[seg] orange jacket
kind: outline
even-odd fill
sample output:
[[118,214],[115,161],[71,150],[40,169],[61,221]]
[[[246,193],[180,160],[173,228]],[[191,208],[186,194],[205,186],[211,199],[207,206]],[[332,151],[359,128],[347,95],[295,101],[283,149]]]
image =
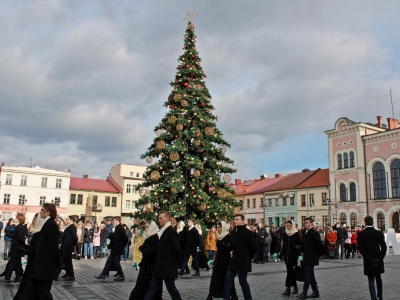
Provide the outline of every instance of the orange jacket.
[[206,241],[206,247],[205,249],[209,251],[217,251],[216,245],[217,239],[217,237],[216,232],[209,230],[207,234]]
[[332,249],[333,248],[329,246],[331,245],[329,244],[334,243],[334,249],[336,249],[337,235],[335,232],[328,232],[327,235],[327,247]]

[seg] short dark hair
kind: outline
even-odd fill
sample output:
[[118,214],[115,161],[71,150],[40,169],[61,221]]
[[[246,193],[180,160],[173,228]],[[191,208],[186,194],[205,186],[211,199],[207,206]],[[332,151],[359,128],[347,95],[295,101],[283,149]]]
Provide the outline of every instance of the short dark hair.
[[113,218],[119,222],[121,222],[121,217],[119,216],[114,216]]
[[234,215],[236,219],[236,217],[239,217],[244,221],[245,218],[243,214],[236,214]]
[[69,215],[69,219],[73,222],[75,222],[76,219],[75,216],[71,215],[70,217]]
[[164,214],[164,216],[168,219],[172,218],[171,217],[171,216],[170,212],[166,211],[163,211],[159,213],[159,215]]
[[368,226],[372,226],[373,224],[373,218],[370,216],[366,216],[364,219],[365,224]]
[[191,221],[194,225],[196,223],[194,219],[188,219],[188,221]]
[[52,203],[44,203],[42,206],[44,209],[48,211],[51,218],[56,218],[57,216],[57,212],[56,205]]
[[310,217],[306,217],[304,220],[304,221],[308,221],[307,220],[311,222],[312,223],[313,223],[313,219]]

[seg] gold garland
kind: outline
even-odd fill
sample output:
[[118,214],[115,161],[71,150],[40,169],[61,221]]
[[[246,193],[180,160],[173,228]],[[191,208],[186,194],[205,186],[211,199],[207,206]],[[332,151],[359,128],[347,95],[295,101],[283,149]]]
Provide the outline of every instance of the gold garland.
[[161,150],[165,148],[165,142],[163,140],[159,140],[158,142],[157,140],[156,147]]
[[176,120],[177,120],[176,116],[172,115],[173,116],[168,117],[168,122],[171,124],[175,124]]
[[177,161],[179,158],[179,154],[175,152],[174,152],[170,154],[169,158],[173,161]]
[[212,127],[206,127],[205,130],[205,134],[209,136],[212,135],[213,135],[214,131]]
[[158,180],[160,177],[160,173],[157,171],[152,171],[150,177],[152,180]]

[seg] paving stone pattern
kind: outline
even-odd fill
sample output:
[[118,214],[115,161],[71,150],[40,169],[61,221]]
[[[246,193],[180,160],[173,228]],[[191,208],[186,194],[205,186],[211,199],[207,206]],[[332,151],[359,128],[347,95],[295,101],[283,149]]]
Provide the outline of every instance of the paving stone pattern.
[[[95,280],[94,276],[99,275],[105,263],[105,258],[95,260],[86,260],[74,261],[76,282],[65,282],[61,280],[53,284],[52,293],[55,300],[86,299],[94,300],[107,299],[128,299],[129,295],[135,284],[138,272],[133,268],[131,259],[121,263],[126,278],[126,282],[114,282],[112,276],[115,272],[110,272],[110,277],[103,280]],[[369,295],[367,279],[363,274],[362,259],[329,260],[322,260],[319,266],[315,270],[321,297],[320,299],[344,299],[365,300],[370,299]],[[248,278],[254,300],[286,299],[290,298],[281,295],[285,288],[284,284],[286,274],[284,262],[270,262],[263,265],[259,264],[253,264],[253,272],[249,274]],[[190,275],[186,275],[176,281],[176,285],[184,300],[203,300],[207,297],[211,273],[203,270],[200,277],[194,278]],[[385,260],[386,273],[382,275],[384,286],[384,299],[399,299],[399,289],[400,256],[388,255]],[[14,283],[8,284],[0,283],[0,299],[8,300],[12,299],[18,288],[18,284]],[[243,299],[242,293],[237,278],[236,287],[239,299]],[[6,262],[1,257],[0,262],[0,272],[4,270]],[[163,299],[171,299],[164,286]],[[4,249],[0,241],[0,253]],[[299,283],[299,288],[302,289],[302,283]],[[295,300],[295,295],[290,297]]]

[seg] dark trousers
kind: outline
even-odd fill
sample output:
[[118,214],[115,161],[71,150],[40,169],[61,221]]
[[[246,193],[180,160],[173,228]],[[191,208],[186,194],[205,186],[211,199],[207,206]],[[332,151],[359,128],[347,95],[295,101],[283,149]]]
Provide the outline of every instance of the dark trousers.
[[295,274],[294,270],[295,264],[293,264],[287,263],[286,265],[287,273],[285,285],[288,288],[292,287],[290,286],[297,287],[297,283],[296,281]]
[[30,278],[32,279],[29,279],[21,295],[18,299],[19,300],[52,300],[53,298],[52,294],[51,293],[52,281],[43,281],[34,279]]
[[62,255],[62,259],[65,266],[66,275],[69,277],[74,278],[74,273],[72,259],[72,253],[67,252],[63,252]]
[[120,255],[116,255],[110,254],[107,259],[105,266],[102,272],[101,271],[101,276],[107,276],[109,273],[109,271],[115,269],[120,277],[124,277],[124,274],[121,267],[120,262]]
[[[369,289],[371,298],[372,300],[376,300],[378,295],[379,300],[380,299],[382,299],[382,282],[381,275],[377,275],[373,276],[368,276]],[[376,278],[377,292],[378,292],[376,295],[375,284],[375,280]]]
[[305,295],[307,295],[307,294],[309,286],[310,284],[312,288],[312,290],[315,294],[319,294],[319,292],[317,284],[315,277],[314,270],[314,266],[306,266],[305,269],[305,276],[303,288],[303,292],[301,292]]
[[182,300],[180,294],[175,285],[175,279],[165,279],[153,276],[150,282],[149,288],[145,296],[144,300],[152,300],[156,299],[157,293],[162,285],[163,279],[165,283],[165,285],[172,299],[173,300]]
[[84,244],[80,243],[78,243],[74,246],[75,254],[80,255],[81,255],[82,245]]
[[13,271],[15,271],[16,278],[20,279],[22,275],[22,271],[21,258],[17,258],[11,257],[7,265],[6,270],[5,279],[10,280],[11,276]]
[[[188,265],[187,265],[190,255],[188,254],[184,254],[183,261],[180,272],[182,273],[186,270],[184,269],[188,269]],[[196,272],[197,273],[199,273],[199,264],[197,256],[197,253],[196,255],[192,255],[192,259],[193,259],[192,265]]]
[[357,255],[357,244],[351,244],[351,250],[353,257],[356,253]]
[[339,257],[339,246],[340,248],[340,257],[343,257],[344,251],[345,240],[339,240],[338,238],[337,242],[337,246],[336,248],[335,255],[338,259]]
[[258,262],[264,262],[265,248],[265,244],[263,243],[257,243],[257,256],[256,258]]
[[252,296],[251,294],[250,287],[247,281],[247,273],[239,273],[229,270],[228,269],[225,279],[225,283],[223,296],[223,300],[229,300],[230,298],[234,282],[234,278],[235,278],[237,274],[239,278],[239,282],[241,286],[243,295],[245,300],[252,300]]
[[351,244],[345,243],[345,257],[348,258],[350,257]]

